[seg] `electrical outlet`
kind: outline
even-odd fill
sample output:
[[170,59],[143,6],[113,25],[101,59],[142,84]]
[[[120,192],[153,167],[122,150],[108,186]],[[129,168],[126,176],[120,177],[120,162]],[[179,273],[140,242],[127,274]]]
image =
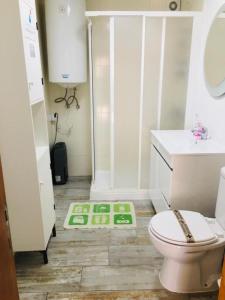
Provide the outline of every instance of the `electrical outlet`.
[[56,118],[55,113],[49,113],[48,116],[48,121],[51,122],[56,122],[57,120],[57,116]]

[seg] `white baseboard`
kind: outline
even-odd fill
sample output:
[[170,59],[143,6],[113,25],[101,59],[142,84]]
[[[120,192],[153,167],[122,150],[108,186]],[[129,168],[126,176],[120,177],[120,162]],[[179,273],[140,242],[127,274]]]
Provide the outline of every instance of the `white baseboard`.
[[155,190],[141,189],[97,189],[92,185],[90,193],[90,200],[110,201],[117,200],[145,200],[156,199],[160,196],[159,195],[158,191]]

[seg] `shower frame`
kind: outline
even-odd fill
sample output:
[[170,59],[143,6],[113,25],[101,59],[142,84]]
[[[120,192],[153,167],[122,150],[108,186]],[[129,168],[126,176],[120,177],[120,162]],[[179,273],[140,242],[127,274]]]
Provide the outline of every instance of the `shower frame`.
[[[158,191],[147,189],[141,189],[141,174],[142,168],[141,164],[142,144],[142,135],[143,99],[144,81],[145,59],[145,40],[146,18],[158,18],[162,19],[161,45],[162,49],[160,56],[160,64],[158,88],[157,119],[157,129],[160,129],[161,112],[163,85],[164,65],[167,19],[170,18],[192,18],[193,20],[191,41],[190,64],[193,59],[193,45],[199,23],[201,12],[191,11],[178,11],[174,12],[170,11],[87,11],[86,16],[88,20],[89,55],[90,90],[91,110],[91,126],[92,148],[92,184],[90,198],[92,200],[131,200],[155,198],[158,198]],[[115,34],[115,17],[142,17],[142,35],[141,58],[140,92],[140,105],[139,128],[138,180],[136,188],[132,189],[115,189],[114,179],[115,167],[114,138],[115,138],[114,125],[115,113],[114,109],[115,105],[115,92],[114,88],[115,80],[115,56],[114,52]],[[96,174],[95,155],[95,132],[94,109],[95,102],[93,90],[93,67],[92,44],[92,23],[91,18],[96,18],[98,17],[109,17],[110,62],[110,180],[108,188],[99,189],[95,187]],[[191,93],[189,87],[189,79],[188,77],[187,100],[189,93]]]

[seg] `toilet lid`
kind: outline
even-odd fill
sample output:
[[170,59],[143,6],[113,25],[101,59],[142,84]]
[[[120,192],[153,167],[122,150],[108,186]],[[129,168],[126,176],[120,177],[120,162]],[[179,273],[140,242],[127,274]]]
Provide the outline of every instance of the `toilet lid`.
[[[188,243],[187,239],[181,226],[179,223],[177,218],[172,210],[167,210],[169,211],[164,211],[159,213],[152,218],[150,222],[150,226],[153,231],[161,238],[172,242],[170,243],[183,244]],[[194,242],[190,244],[197,243],[204,243],[209,242],[210,244],[213,240],[217,240],[215,233],[211,229],[205,219],[204,216],[196,212],[180,210],[182,211],[179,211],[188,227],[193,237]]]

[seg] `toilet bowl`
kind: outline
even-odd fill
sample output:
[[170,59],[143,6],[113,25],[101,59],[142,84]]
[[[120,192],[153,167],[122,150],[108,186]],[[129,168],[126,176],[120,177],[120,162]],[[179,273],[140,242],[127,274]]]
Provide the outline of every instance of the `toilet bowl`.
[[[152,242],[156,249],[161,253],[164,258],[163,264],[159,274],[161,284],[167,289],[173,292],[182,293],[192,293],[214,291],[218,289],[217,280],[220,276],[221,271],[225,245],[225,167],[221,172],[221,176],[217,200],[216,213],[216,218],[206,218],[199,213],[190,211],[179,211],[182,221],[177,217],[176,212],[169,210],[161,212],[154,216],[150,221],[148,229]],[[188,229],[189,234],[183,229]]]

